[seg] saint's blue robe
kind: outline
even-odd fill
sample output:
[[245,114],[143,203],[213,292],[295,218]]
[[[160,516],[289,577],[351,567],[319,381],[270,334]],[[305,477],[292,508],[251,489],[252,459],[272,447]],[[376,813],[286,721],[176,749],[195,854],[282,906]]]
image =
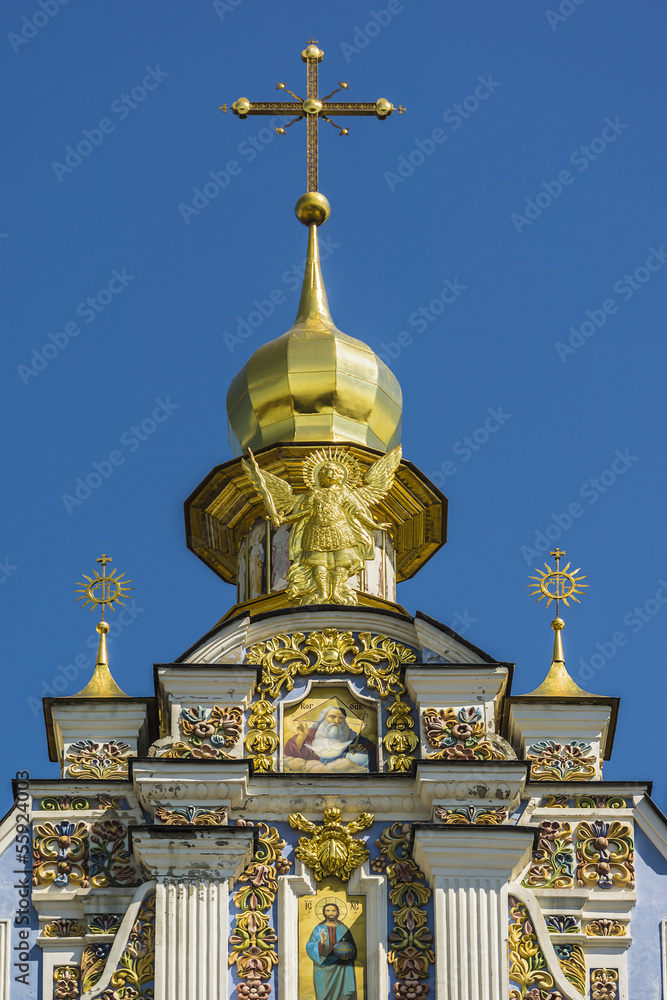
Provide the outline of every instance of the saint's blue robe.
[[315,927],[306,945],[306,951],[314,964],[313,973],[315,993],[315,1000],[357,1000],[354,962],[357,956],[357,950],[351,931],[339,921],[336,928],[336,943],[333,950],[328,955],[320,955],[319,948],[322,930],[326,931],[328,944],[328,925],[323,922]]

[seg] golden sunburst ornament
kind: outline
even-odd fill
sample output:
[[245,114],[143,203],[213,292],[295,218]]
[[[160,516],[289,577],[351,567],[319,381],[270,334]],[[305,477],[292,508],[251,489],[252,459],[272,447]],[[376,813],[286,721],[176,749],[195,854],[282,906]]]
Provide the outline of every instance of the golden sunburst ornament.
[[586,575],[578,575],[581,569],[570,570],[571,562],[562,569],[560,567],[560,560],[566,553],[558,548],[550,552],[550,556],[556,560],[556,566],[555,570],[545,562],[546,572],[536,568],[537,576],[529,578],[537,582],[526,585],[533,588],[531,596],[538,595],[536,603],[547,597],[547,608],[552,601],[556,600],[556,613],[558,616],[559,604],[561,600],[568,608],[570,600],[580,603],[579,598],[575,595],[580,594],[590,585],[580,582],[586,579]]
[[107,565],[112,559],[105,554],[96,560],[102,567],[102,574],[95,570],[94,575],[90,577],[84,574],[84,579],[88,583],[77,583],[79,596],[75,599],[83,601],[83,606],[91,605],[90,609],[91,613],[95,607],[101,606],[101,613],[103,622],[106,606],[115,611],[115,604],[124,605],[124,599],[132,588],[127,585],[133,581],[124,579],[125,573],[118,575],[117,569],[112,569],[108,575],[106,569]]

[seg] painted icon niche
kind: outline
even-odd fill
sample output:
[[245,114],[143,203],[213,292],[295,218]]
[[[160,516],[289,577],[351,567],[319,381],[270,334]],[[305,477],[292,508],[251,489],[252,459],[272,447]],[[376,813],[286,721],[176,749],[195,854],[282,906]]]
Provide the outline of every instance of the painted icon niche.
[[311,773],[315,772],[364,773],[377,770],[378,752],[378,732],[377,707],[345,686],[312,685],[301,701],[285,706],[283,714],[283,770],[291,772]]

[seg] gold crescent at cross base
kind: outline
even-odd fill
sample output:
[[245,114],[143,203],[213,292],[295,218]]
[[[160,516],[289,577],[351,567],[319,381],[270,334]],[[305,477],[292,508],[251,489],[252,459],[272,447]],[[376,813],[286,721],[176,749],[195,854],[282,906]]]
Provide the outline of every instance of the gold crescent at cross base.
[[[292,96],[293,101],[252,102],[246,98],[240,98],[231,105],[231,110],[237,117],[244,119],[251,115],[296,115],[285,127],[276,127],[277,134],[285,134],[286,128],[306,117],[307,121],[307,192],[318,192],[318,125],[320,118],[338,128],[340,135],[346,135],[350,132],[332,120],[328,115],[345,116],[375,116],[382,121],[387,118],[396,110],[400,113],[407,109],[401,106],[396,109],[388,100],[381,98],[374,102],[331,102],[330,98],[340,91],[348,89],[348,83],[339,81],[339,86],[327,96],[320,98],[318,94],[318,66],[325,54],[312,42],[302,51],[301,56],[307,67],[307,87],[305,100],[293,92],[283,83],[278,83],[276,89],[285,91]],[[226,113],[230,108],[225,104],[218,109]]]

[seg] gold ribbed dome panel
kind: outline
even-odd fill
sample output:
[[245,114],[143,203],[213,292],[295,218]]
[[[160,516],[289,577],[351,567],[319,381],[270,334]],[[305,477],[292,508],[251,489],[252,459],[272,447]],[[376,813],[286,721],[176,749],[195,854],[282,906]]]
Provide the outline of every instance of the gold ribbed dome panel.
[[280,442],[346,442],[364,445],[382,451],[389,451],[400,442],[402,395],[398,380],[371,348],[337,329],[330,315],[320,268],[316,225],[309,228],[308,253],[300,305],[295,323],[286,334],[260,347],[233,380],[227,396],[227,407],[230,429],[230,442],[237,452],[244,452],[249,447],[254,450]]

